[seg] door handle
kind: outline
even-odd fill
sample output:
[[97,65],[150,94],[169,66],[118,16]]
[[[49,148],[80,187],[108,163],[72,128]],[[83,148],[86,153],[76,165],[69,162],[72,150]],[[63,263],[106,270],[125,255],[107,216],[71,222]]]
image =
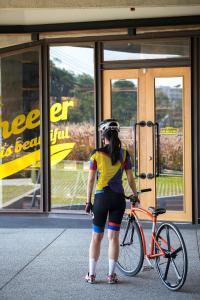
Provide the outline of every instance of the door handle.
[[147,121],[147,126],[151,128],[152,128],[152,147],[153,145],[152,150],[152,156],[149,156],[152,158],[149,160],[152,160],[153,168],[153,173],[148,173],[147,176],[148,179],[153,179],[155,176],[155,130],[154,128],[155,124],[151,121]]
[[156,122],[155,124],[156,130],[156,137],[157,141],[156,148],[156,177],[159,177],[160,175],[160,138],[159,127],[159,123]]
[[[153,123],[152,121],[147,121],[147,125],[148,127],[152,127],[152,146],[153,144],[152,151],[152,156],[149,156],[149,160],[152,160],[153,166],[153,173],[148,173],[147,176],[148,179],[152,179],[155,177],[159,177],[160,175],[160,140],[159,129],[159,125],[157,122]],[[156,152],[155,149],[155,127],[156,129]],[[155,170],[156,167],[156,172]]]
[[139,178],[144,179],[146,178],[146,174],[144,173],[142,173],[138,174],[138,167],[137,150],[137,128],[141,127],[145,127],[146,126],[146,122],[145,121],[142,121],[135,123],[134,128],[135,135],[134,138],[134,163],[135,177]]

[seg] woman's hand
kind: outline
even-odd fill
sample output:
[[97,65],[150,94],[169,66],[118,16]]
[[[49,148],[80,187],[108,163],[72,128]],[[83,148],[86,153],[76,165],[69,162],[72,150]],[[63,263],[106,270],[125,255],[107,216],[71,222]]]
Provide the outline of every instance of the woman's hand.
[[85,212],[89,214],[92,209],[92,205],[91,200],[92,196],[92,192],[95,180],[96,175],[96,171],[94,170],[89,170],[88,180],[87,185],[87,199],[86,197],[87,201],[85,207]]
[[130,196],[130,200],[133,205],[139,205],[140,203],[140,201],[138,197],[137,192],[135,196],[134,192],[133,195]]
[[93,206],[91,202],[86,202],[85,207],[85,212],[87,213],[91,213],[92,212]]

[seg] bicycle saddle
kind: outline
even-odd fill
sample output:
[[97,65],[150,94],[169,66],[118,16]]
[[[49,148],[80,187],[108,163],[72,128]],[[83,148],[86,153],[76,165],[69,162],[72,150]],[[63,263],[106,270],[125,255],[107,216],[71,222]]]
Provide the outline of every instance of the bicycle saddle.
[[167,211],[166,210],[165,208],[159,208],[149,207],[148,209],[154,216],[158,216],[159,214],[163,214]]

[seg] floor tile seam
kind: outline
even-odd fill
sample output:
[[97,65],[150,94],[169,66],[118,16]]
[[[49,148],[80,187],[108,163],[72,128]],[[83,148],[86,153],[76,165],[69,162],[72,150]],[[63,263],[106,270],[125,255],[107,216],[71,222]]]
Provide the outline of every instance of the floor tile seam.
[[66,228],[64,229],[52,240],[44,247],[29,261],[19,270],[5,283],[0,287],[0,292],[10,283],[21,273],[37,258],[46,250],[57,240],[68,230]]

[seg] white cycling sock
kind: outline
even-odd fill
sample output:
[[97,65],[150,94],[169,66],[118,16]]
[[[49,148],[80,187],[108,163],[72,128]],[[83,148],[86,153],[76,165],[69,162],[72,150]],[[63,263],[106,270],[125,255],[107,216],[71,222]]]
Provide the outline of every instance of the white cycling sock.
[[97,262],[94,258],[89,258],[89,275],[95,275]]
[[114,273],[116,265],[116,261],[112,259],[109,259],[109,275],[112,275]]

